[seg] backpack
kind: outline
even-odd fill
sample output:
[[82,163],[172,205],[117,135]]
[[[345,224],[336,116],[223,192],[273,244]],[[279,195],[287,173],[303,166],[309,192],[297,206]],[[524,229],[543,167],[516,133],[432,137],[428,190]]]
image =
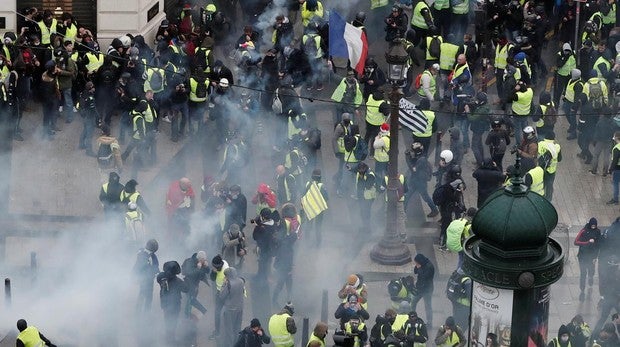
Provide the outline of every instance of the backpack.
[[161,73],[159,69],[152,69],[153,72],[149,81],[150,86],[153,91],[159,90],[163,88],[164,84],[164,78]]
[[104,167],[110,167],[112,163],[112,158],[113,156],[111,144],[101,144],[98,149],[97,158],[97,159],[99,166]]
[[283,112],[283,105],[279,95],[279,88],[277,88],[274,92],[272,102],[272,109],[274,113],[278,114],[282,114]]
[[206,98],[208,93],[207,87],[207,83],[204,81],[197,81],[196,94],[197,97],[200,98]]
[[315,39],[318,35],[316,34],[308,34],[305,42],[303,48],[305,54],[310,58],[316,58],[318,54],[318,48]]
[[539,156],[539,162],[543,170],[547,171],[546,170],[550,165],[553,158],[551,151],[548,150],[543,153],[543,154]]
[[110,67],[103,69],[100,76],[101,78],[101,82],[106,85],[111,85],[115,83],[115,75],[114,70]]
[[446,188],[445,185],[440,185],[442,186],[439,186],[433,191],[432,198],[433,203],[437,206],[441,205],[445,202],[446,198],[444,192]]
[[354,135],[350,134],[348,134],[343,137],[343,139],[344,147],[346,152],[350,152],[353,151],[356,146],[357,139],[356,139]]
[[421,87],[421,80],[423,73],[421,73],[416,76],[416,77],[414,85],[415,89],[420,89]]
[[602,82],[598,82],[594,84],[589,82],[589,100],[593,109],[598,110],[602,109],[604,105],[604,99],[603,92],[601,84]]
[[507,146],[506,140],[502,133],[501,135],[495,137],[493,143],[491,143],[491,152],[494,154],[498,154],[505,153]]
[[362,161],[366,159],[368,155],[369,151],[368,148],[368,144],[363,139],[359,138],[358,137],[357,143],[353,151],[353,153],[355,157],[358,161]]
[[321,141],[321,130],[317,128],[313,128],[308,131],[307,142],[308,145],[311,149],[318,150],[320,149],[322,144]]
[[466,289],[464,285],[462,280],[464,276],[463,274],[460,274],[455,270],[450,277],[447,283],[446,288],[446,295],[449,300],[453,302],[464,297],[466,293]]
[[438,58],[440,57],[441,47],[440,49],[441,42],[438,36],[434,35],[432,35],[430,43],[428,49],[429,55],[434,58]]
[[181,274],[186,277],[189,275],[192,269],[192,257],[185,259],[181,266]]

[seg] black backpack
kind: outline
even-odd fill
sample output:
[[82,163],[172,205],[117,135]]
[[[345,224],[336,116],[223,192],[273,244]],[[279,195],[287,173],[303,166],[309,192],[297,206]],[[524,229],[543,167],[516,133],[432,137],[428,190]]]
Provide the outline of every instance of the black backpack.
[[311,149],[318,150],[320,149],[322,145],[321,138],[321,130],[317,128],[313,128],[308,131],[308,135],[307,140],[308,145]]
[[97,158],[98,164],[102,167],[108,167],[112,164],[113,158],[113,156],[112,149],[110,144],[101,144],[98,149]]
[[100,78],[101,82],[105,85],[113,85],[115,82],[115,73],[112,67],[106,67],[101,71]]
[[154,69],[150,79],[149,82],[151,89],[151,90],[156,91],[162,89],[164,85],[164,77],[160,71],[159,69]]
[[446,288],[446,295],[449,300],[453,302],[464,297],[466,293],[466,289],[463,283],[464,275],[457,272],[459,271],[454,271],[450,277],[447,283]]
[[196,94],[197,97],[200,98],[206,98],[208,93],[208,89],[207,84],[205,81],[197,81]]
[[434,35],[432,35],[428,50],[430,56],[437,59],[440,57],[441,49],[440,44],[441,46],[441,42],[438,36]]
[[308,34],[305,42],[303,48],[306,55],[310,58],[316,58],[318,53],[318,48],[315,39],[319,35],[315,34]]
[[439,186],[433,191],[432,198],[433,203],[437,206],[439,206],[443,204],[445,199],[446,199],[444,192],[446,188],[445,185],[440,185],[442,186]]
[[362,161],[366,159],[368,155],[369,151],[368,149],[368,145],[360,136],[357,140],[357,141],[356,145],[353,151],[353,153],[355,157],[358,161]]
[[349,152],[353,151],[356,146],[357,140],[354,135],[350,134],[346,134],[343,139],[345,151],[348,152]]

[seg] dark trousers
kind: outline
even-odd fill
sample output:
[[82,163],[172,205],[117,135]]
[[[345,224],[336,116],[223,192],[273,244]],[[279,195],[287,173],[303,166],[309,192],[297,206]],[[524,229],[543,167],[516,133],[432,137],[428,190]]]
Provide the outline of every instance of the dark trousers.
[[197,298],[199,288],[197,286],[195,287],[191,286],[193,287],[188,290],[187,299],[187,300],[185,308],[185,317],[189,317],[191,313],[192,307],[194,307],[200,311],[203,315],[207,312],[207,309],[201,304]]
[[550,202],[552,201],[553,191],[554,190],[553,186],[555,178],[555,173],[548,173],[546,170],[544,173],[543,179],[545,194],[545,198]]
[[153,280],[151,279],[148,281],[144,281],[140,283],[138,298],[136,306],[136,310],[138,313],[143,312],[149,312],[151,308],[152,301],[153,295]]
[[164,313],[165,335],[166,341],[170,343],[175,341],[176,327],[177,329],[179,315],[180,313],[180,308],[176,309],[164,309]]
[[125,111],[124,110],[121,114],[119,125],[119,135],[118,140],[120,143],[124,143],[125,136],[127,136],[131,137],[132,131],[133,131],[131,121],[131,116],[129,112]]
[[495,75],[496,79],[496,83],[497,93],[500,97],[504,95],[503,80],[504,73],[504,69],[496,68]]
[[595,268],[593,259],[581,257],[578,257],[580,272],[580,280],[579,284],[580,286],[580,290],[583,292],[585,288],[586,278],[587,276],[589,280],[589,285],[592,286],[595,273]]
[[52,135],[54,130],[56,121],[55,121],[57,110],[56,101],[46,101],[43,105],[43,121],[44,133],[48,135]]
[[323,212],[315,217],[315,218],[307,222],[308,228],[309,233],[314,233],[315,235],[315,246],[320,247],[322,240],[322,233],[323,221],[325,212]]
[[171,110],[173,114],[171,118],[171,140],[174,141],[178,140],[179,137],[184,135],[189,116],[188,106],[187,102],[180,103],[171,105]]
[[369,150],[369,156],[373,156],[375,150],[373,146],[374,141],[375,137],[379,134],[379,130],[380,126],[378,125],[373,125],[366,122],[366,130],[364,138],[364,141],[368,144]]
[[81,149],[86,149],[87,154],[93,154],[92,143],[92,138],[96,124],[96,114],[87,114],[83,119],[83,129],[81,135],[80,134],[79,147]]
[[437,207],[432,200],[428,192],[427,182],[423,182],[415,181],[409,178],[409,189],[405,197],[404,205],[405,207],[405,211],[407,211],[407,207],[409,202],[410,197],[416,192],[419,194],[422,199],[429,207],[433,211],[437,211]]
[[277,304],[277,299],[279,295],[282,290],[286,285],[287,295],[287,301],[292,301],[292,269],[288,270],[284,269],[280,269],[277,274],[277,281],[274,287],[272,299],[272,303]]
[[214,294],[214,300],[215,304],[214,317],[215,325],[214,323],[215,331],[215,335],[219,335],[220,331],[221,321],[221,313],[223,308],[223,304],[224,302],[218,298],[219,291],[215,289]]
[[481,166],[484,160],[484,156],[483,137],[484,133],[473,132],[472,134],[471,145],[472,151],[477,164]]
[[432,310],[432,291],[427,292],[418,294],[413,297],[411,305],[413,311],[417,311],[416,309],[417,305],[420,300],[424,299],[424,303],[426,315],[425,321],[427,326],[430,327],[432,326],[433,315]]
[[206,109],[207,103],[205,102],[200,103],[189,101],[189,117],[188,121],[189,127],[189,133],[192,134],[196,133],[200,128],[201,130],[203,122],[203,118]]
[[257,278],[263,279],[267,281],[271,273],[272,262],[273,256],[269,254],[265,253],[264,254],[262,249],[258,252],[260,252],[258,256],[258,263]]
[[560,98],[563,93],[565,90],[567,85],[570,80],[570,75],[566,76],[562,76],[556,73],[555,78],[553,98],[555,105],[559,105]]
[[[491,155],[491,159],[495,162],[500,171],[503,171],[503,159],[505,155],[505,153],[492,153]],[[516,131],[515,132],[516,134]]]
[[239,331],[241,331],[241,326],[243,315],[243,310],[237,309],[232,309],[224,308],[222,311],[222,332],[220,340],[223,346],[234,346],[238,336]]
[[441,216],[440,223],[440,243],[443,247],[446,243],[446,234],[447,228],[452,221],[453,219],[452,210],[448,208],[442,207],[440,207],[439,211]]

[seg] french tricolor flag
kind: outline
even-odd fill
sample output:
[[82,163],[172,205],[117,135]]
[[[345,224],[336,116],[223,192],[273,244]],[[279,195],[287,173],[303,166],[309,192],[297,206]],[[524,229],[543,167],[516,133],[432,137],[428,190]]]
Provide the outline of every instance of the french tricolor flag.
[[359,76],[363,75],[364,66],[368,52],[368,44],[366,36],[362,29],[356,27],[348,23],[335,11],[330,11],[329,22],[329,52],[330,56],[335,57],[348,58],[351,66],[356,70]]

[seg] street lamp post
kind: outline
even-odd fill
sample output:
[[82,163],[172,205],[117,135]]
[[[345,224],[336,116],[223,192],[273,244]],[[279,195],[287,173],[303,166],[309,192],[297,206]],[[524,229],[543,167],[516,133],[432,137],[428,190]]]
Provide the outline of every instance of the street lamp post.
[[[388,265],[402,265],[411,262],[411,254],[408,247],[400,240],[400,235],[405,230],[397,230],[404,227],[404,223],[399,223],[398,202],[399,177],[398,166],[399,104],[402,94],[400,87],[406,77],[408,55],[402,41],[395,41],[385,54],[388,65],[388,78],[392,86],[389,96],[391,110],[390,115],[390,147],[389,151],[387,195],[386,226],[383,237],[373,248],[370,253],[371,259],[379,264]],[[383,180],[383,177],[377,177],[378,180]]]

